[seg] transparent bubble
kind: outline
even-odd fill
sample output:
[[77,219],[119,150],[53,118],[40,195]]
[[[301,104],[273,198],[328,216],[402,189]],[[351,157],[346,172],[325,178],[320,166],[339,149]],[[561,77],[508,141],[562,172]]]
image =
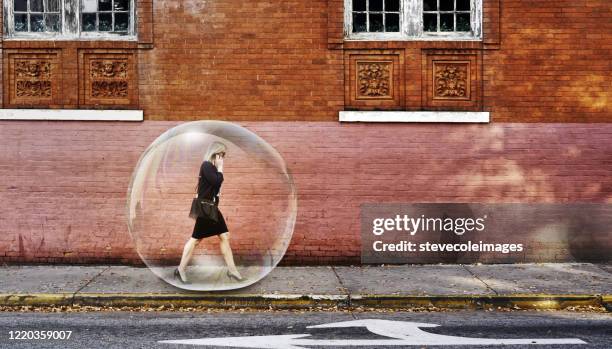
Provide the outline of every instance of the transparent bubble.
[[[297,212],[297,195],[293,180],[281,155],[270,145],[254,133],[233,123],[218,121],[196,121],[179,125],[163,133],[143,152],[133,173],[128,191],[127,208],[128,228],[141,258],[154,274],[176,287],[192,290],[226,290],[244,287],[254,283],[266,276],[281,260],[291,240]],[[188,217],[198,180],[199,170],[208,147],[215,140],[225,144],[227,148],[223,171],[224,179],[221,189],[219,207],[227,224],[234,261],[244,280],[238,281],[227,276],[228,268],[219,245],[220,239],[216,236],[204,238],[195,248],[187,273],[189,283],[184,284],[172,274],[179,264],[185,243],[191,238],[195,221]]]

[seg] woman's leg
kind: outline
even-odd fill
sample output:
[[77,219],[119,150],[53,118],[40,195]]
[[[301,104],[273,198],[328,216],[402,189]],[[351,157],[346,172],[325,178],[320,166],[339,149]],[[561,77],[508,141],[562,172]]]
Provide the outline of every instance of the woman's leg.
[[220,240],[220,249],[230,272],[231,273],[241,278],[241,276],[236,267],[234,262],[233,255],[230,244],[230,236],[228,231],[219,235]]
[[190,238],[185,245],[184,248],[180,264],[178,268],[180,275],[183,280],[187,280],[185,272],[193,254],[194,248],[200,243],[201,239]]

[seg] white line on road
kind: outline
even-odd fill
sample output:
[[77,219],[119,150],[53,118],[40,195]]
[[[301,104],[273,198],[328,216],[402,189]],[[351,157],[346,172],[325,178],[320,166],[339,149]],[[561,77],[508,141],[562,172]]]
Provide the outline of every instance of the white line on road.
[[574,338],[530,339],[507,339],[475,338],[434,334],[421,330],[420,327],[439,327],[436,324],[372,319],[358,320],[332,323],[311,326],[307,328],[332,328],[365,327],[372,333],[393,339],[379,340],[349,339],[308,339],[309,334],[299,334],[264,336],[226,337],[158,341],[162,343],[234,347],[245,348],[281,349],[303,349],[303,346],[364,346],[371,347],[384,346],[449,345],[513,345],[588,344],[580,339]]

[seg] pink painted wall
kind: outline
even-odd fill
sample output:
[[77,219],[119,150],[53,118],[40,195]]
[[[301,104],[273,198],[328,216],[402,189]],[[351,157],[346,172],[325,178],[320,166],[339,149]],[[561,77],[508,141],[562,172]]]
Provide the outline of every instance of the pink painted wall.
[[[484,125],[412,124],[340,124],[336,122],[245,122],[240,124],[262,136],[283,155],[294,177],[299,196],[299,209],[292,241],[283,264],[359,263],[360,249],[359,205],[366,202],[579,202],[612,203],[612,124],[549,124],[497,123]],[[141,263],[126,226],[125,206],[127,189],[132,171],[142,151],[159,135],[180,122],[146,121],[142,123],[34,121],[1,121],[0,130],[0,262],[77,263]],[[531,248],[515,261],[554,261],[575,260],[572,249],[593,250],[591,255],[605,259],[612,247],[609,235],[580,240],[580,246],[548,245],[535,240]],[[173,264],[178,258],[182,241],[191,235],[187,222],[174,232],[167,249],[159,257]],[[247,253],[248,245],[240,245],[240,234],[248,234],[247,229],[232,231],[236,254]],[[170,222],[184,218],[180,210],[168,215]],[[217,242],[213,238],[205,247],[215,251]],[[497,262],[490,255],[482,262]]]

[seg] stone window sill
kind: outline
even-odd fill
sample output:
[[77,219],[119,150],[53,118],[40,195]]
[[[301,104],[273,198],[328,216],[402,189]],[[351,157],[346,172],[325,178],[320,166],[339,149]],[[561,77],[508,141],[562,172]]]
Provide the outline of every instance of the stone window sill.
[[143,121],[143,110],[95,110],[73,109],[0,109],[0,120],[61,120],[84,121]]
[[442,111],[339,111],[339,122],[405,122],[428,123],[490,123],[490,117],[489,112]]

